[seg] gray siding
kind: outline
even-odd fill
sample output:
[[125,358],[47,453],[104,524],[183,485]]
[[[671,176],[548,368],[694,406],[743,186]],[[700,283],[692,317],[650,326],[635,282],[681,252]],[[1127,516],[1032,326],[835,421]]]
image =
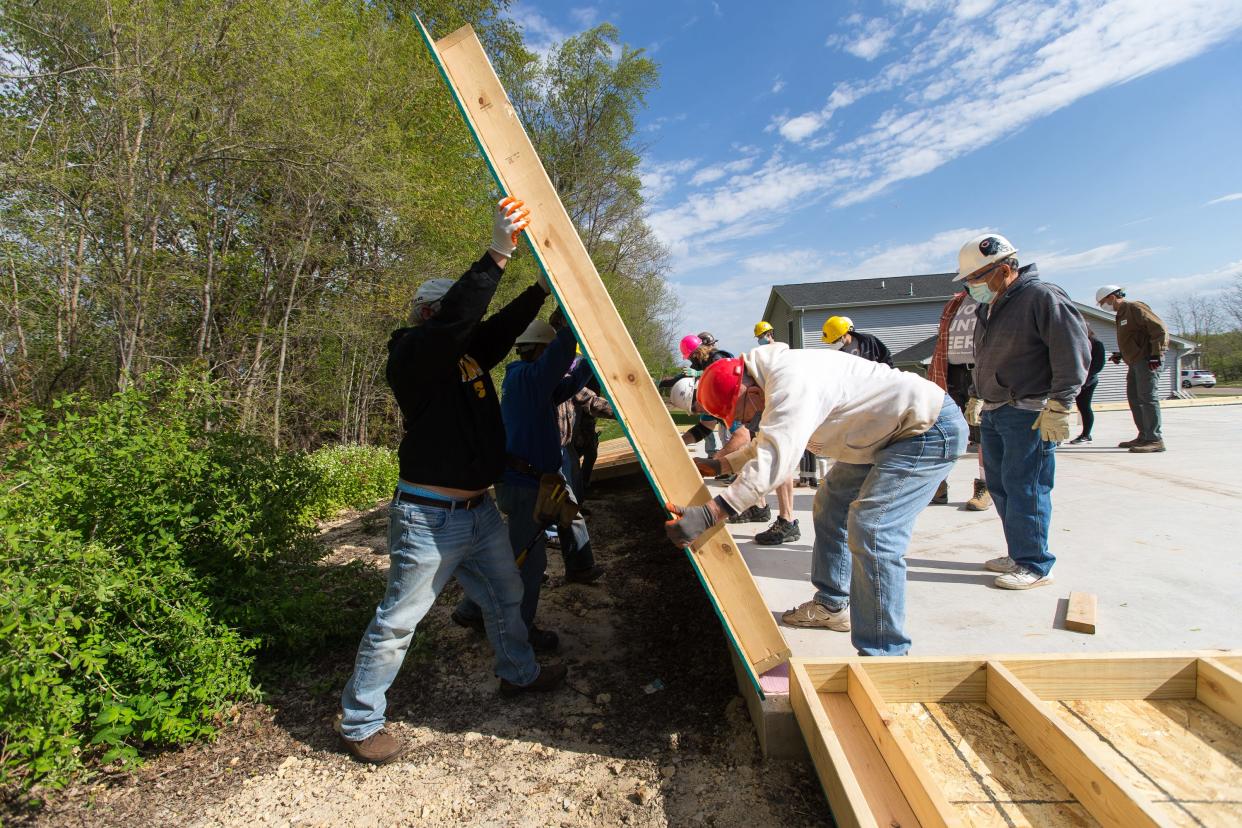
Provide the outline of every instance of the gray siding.
[[877,336],[895,354],[936,334],[944,302],[938,300],[931,302],[906,303],[835,309],[808,309],[804,311],[802,328],[804,348],[823,348],[821,341],[822,325],[831,315],[843,315],[851,317],[857,330]]
[[793,319],[788,305],[778,298],[773,304],[772,312],[767,320],[773,327],[773,332],[776,340],[792,346],[789,340],[789,322]]

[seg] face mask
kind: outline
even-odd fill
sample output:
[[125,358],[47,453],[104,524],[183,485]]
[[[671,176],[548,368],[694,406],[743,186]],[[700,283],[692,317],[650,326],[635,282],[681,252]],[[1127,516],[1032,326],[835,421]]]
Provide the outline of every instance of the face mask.
[[982,304],[990,303],[995,294],[985,282],[976,284],[967,284],[967,289],[970,295],[978,302]]
[[832,350],[841,350],[844,346],[845,343],[841,340],[834,341],[836,342],[828,343],[826,347]]

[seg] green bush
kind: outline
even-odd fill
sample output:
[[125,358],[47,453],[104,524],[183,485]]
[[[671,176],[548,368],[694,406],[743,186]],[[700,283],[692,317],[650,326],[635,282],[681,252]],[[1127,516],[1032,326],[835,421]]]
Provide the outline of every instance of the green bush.
[[364,508],[374,506],[376,501],[391,496],[399,474],[397,452],[384,448],[353,444],[321,448],[309,456],[310,463],[316,471],[323,488],[319,495],[316,517],[323,518],[329,517],[346,508]]
[[[360,566],[331,568],[316,565],[315,519],[342,498],[358,496],[376,482],[350,482],[348,463],[326,477],[323,462],[299,453],[283,453],[235,429],[213,385],[192,379],[152,377],[102,402],[79,396],[64,398],[48,415],[28,411],[0,481],[0,701],[0,785],[60,784],[85,760],[135,759],[140,748],[182,744],[211,734],[218,716],[235,700],[255,696],[255,655],[303,658],[327,646],[354,642],[374,604],[375,582]],[[366,467],[368,475],[381,463],[377,456]]]

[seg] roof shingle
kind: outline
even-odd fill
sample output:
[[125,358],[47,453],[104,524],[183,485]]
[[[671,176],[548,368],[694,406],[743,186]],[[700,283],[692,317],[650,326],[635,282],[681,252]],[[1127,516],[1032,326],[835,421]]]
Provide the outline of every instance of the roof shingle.
[[879,303],[918,300],[949,300],[956,291],[953,285],[954,272],[907,276],[874,278],[829,282],[819,282],[779,285],[773,287],[774,292],[793,308]]

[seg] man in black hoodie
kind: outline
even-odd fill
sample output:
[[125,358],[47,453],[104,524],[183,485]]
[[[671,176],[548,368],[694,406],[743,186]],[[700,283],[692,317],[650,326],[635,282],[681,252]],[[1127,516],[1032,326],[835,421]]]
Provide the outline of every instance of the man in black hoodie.
[[1087,375],[1089,349],[1086,326],[1076,307],[1060,287],[1041,281],[1035,264],[1019,267],[1016,248],[1004,237],[990,232],[970,240],[960,249],[958,281],[965,280],[968,292],[979,302],[975,333],[975,363],[972,375],[973,391],[965,412],[969,424],[979,425],[986,482],[1003,525],[1009,554],[986,562],[985,568],[1000,573],[994,582],[998,588],[1022,590],[1049,584],[1055,557],[1047,548],[1057,443],[1070,439],[1069,422],[1076,396]]
[[359,760],[378,764],[392,761],[401,754],[401,743],[385,729],[386,692],[398,673],[415,630],[449,579],[455,576],[468,596],[481,607],[487,634],[496,655],[495,668],[502,696],[553,689],[565,681],[565,665],[538,665],[519,611],[523,589],[504,523],[488,489],[504,472],[506,435],[497,395],[489,373],[507,354],[520,334],[535,317],[550,291],[541,279],[488,319],[483,318],[529,216],[522,202],[508,197],[498,204],[489,251],[455,282],[434,279],[417,289],[408,326],[392,333],[385,376],[402,412],[404,433],[399,449],[400,480],[389,510],[390,565],[387,590],[360,644],[353,673],[343,692],[339,732],[348,750]]

